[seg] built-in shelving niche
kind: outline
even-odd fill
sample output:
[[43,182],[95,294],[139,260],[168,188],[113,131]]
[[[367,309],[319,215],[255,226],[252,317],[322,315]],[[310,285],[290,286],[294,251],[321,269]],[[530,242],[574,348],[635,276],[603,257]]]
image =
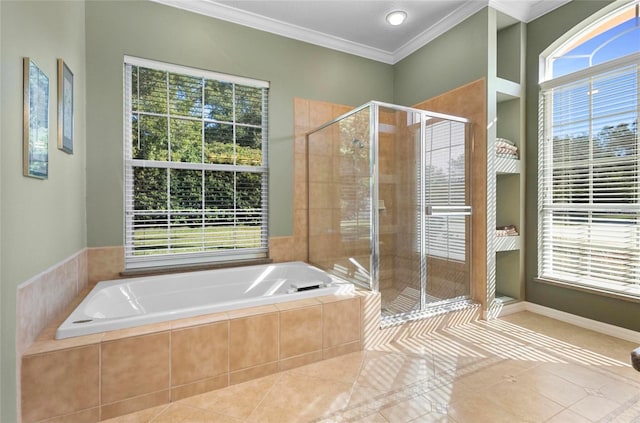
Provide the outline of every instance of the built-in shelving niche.
[[493,256],[495,260],[495,282],[495,296],[496,302],[505,303],[524,299],[524,273],[523,246],[524,238],[522,234],[524,223],[524,96],[523,88],[524,78],[524,25],[513,18],[496,11],[496,52],[497,65],[495,78],[489,88],[495,91],[496,107],[495,121],[496,125],[495,139],[491,140],[494,144],[497,138],[504,138],[514,143],[518,148],[518,159],[493,156],[496,182],[495,187],[495,226],[515,225],[520,236],[495,236]]

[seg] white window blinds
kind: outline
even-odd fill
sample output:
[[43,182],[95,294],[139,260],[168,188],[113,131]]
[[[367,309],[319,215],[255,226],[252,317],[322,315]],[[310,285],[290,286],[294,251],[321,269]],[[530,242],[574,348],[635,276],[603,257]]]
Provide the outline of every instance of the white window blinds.
[[268,244],[267,213],[267,125],[268,83],[140,59],[125,57],[125,131],[125,263],[127,269],[227,260],[266,257]]
[[640,173],[638,143],[638,132],[640,56],[636,55],[600,66],[595,66],[566,78],[558,78],[542,85],[540,108],[539,195],[538,203],[539,225],[539,277],[630,295],[640,295]]
[[[466,144],[466,125],[461,122],[429,120],[425,128],[425,169],[426,175],[424,193],[426,204],[433,207],[450,207],[463,206],[467,205],[466,194],[467,189],[465,152]],[[467,217],[463,215],[452,215],[442,216],[432,215],[427,217],[425,225],[426,251],[428,255],[451,260],[465,261],[467,240],[466,233],[466,223]]]

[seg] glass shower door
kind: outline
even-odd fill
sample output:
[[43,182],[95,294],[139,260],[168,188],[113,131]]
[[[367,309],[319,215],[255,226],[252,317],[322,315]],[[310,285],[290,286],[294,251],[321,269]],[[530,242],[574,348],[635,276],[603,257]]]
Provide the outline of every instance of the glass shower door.
[[424,219],[422,239],[424,240],[423,253],[426,281],[422,305],[427,306],[469,297],[470,293],[470,226],[471,222],[470,191],[470,179],[467,173],[467,125],[461,122],[431,118],[425,122],[423,156],[423,183]]

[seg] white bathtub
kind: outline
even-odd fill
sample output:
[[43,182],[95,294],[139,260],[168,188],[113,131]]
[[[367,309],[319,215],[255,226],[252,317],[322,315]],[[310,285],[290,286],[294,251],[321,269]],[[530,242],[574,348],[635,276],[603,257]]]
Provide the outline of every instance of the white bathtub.
[[316,296],[354,292],[353,285],[302,262],[284,263],[232,268],[100,282],[94,288],[60,326],[56,332],[56,339],[60,339],[132,327],[241,308],[271,304]]

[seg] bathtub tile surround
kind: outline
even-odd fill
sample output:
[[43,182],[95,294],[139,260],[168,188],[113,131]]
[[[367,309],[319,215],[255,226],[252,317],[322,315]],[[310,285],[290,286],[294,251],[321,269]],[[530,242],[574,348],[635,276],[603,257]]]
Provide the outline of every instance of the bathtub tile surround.
[[54,319],[88,286],[88,257],[86,249],[77,253],[65,260],[53,266],[20,285],[17,290],[16,306],[17,326],[17,347],[18,355],[22,354],[36,339],[42,330]]
[[234,319],[230,321],[229,329],[230,333],[229,340],[229,368],[230,372],[266,364],[276,362],[278,358],[278,315],[277,310],[273,313],[268,313],[250,317],[240,318]]
[[157,334],[127,338],[114,341],[102,342],[101,347],[101,402],[106,403],[111,403],[167,389],[169,385],[169,373],[170,343],[170,332],[162,332]]
[[[322,332],[323,324],[322,307],[319,303],[318,305],[283,311],[280,311],[280,330],[279,334],[280,356],[284,359],[310,353],[321,350],[323,337]],[[327,310],[328,314],[332,313]]]
[[[184,385],[192,383],[204,378],[211,379],[226,373],[229,356],[228,342],[229,336],[229,329],[227,323],[216,323],[212,324],[179,330],[174,330],[171,335],[172,339],[171,346],[171,376],[173,385]],[[211,342],[212,338],[218,342]]]
[[[157,406],[213,390],[263,377],[335,356],[362,349],[362,299],[365,293],[359,292],[353,295],[318,297],[197,317],[98,334],[54,341],[55,326],[46,329],[24,355],[22,361],[22,403],[23,423],[48,422],[50,418],[70,423],[74,421],[93,422]],[[335,328],[336,334],[330,333],[326,328]],[[90,345],[81,346],[83,341]]]
[[120,273],[124,270],[124,246],[113,246],[109,247],[104,247],[88,248],[89,274],[89,285],[93,286],[98,282],[106,280],[121,279]]
[[99,390],[99,348],[96,344],[83,347],[43,354],[29,355],[24,357],[22,365],[22,414],[23,422],[40,421],[50,417],[68,414],[76,411],[94,408],[98,406]]
[[350,300],[338,301],[334,301],[330,297],[329,302],[324,302],[324,310],[326,313],[323,324],[323,348],[328,349],[351,343],[356,342],[360,339],[361,333],[360,305],[359,298],[354,298]]

